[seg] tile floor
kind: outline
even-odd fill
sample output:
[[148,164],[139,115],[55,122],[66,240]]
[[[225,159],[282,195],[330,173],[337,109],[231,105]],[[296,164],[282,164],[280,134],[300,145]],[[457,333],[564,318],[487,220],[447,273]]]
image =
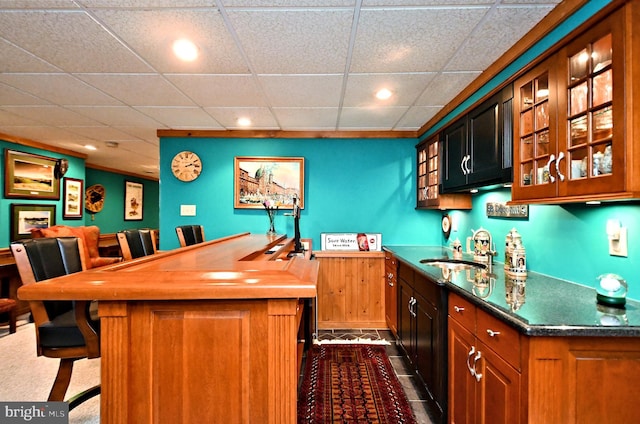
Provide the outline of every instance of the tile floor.
[[335,339],[352,340],[356,338],[376,340],[385,340],[391,343],[386,346],[387,354],[399,380],[412,407],[416,419],[419,424],[433,424],[427,411],[424,391],[416,381],[415,378],[408,369],[400,352],[400,348],[396,345],[395,339],[390,331],[386,330],[370,330],[348,329],[344,330],[318,330],[318,341]]

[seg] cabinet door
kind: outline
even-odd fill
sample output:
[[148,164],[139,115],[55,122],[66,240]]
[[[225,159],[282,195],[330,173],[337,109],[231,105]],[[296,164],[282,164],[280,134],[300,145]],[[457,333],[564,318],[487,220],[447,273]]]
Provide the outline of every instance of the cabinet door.
[[[564,178],[558,181],[560,196],[576,196],[620,192],[625,190],[625,172],[624,105],[625,101],[623,20],[621,12],[617,12],[608,19],[595,26],[559,52],[559,94],[561,100],[559,110],[559,154],[564,156],[558,167]],[[630,144],[636,140],[627,140]]]
[[442,180],[443,191],[451,190],[465,186],[467,182],[467,174],[465,165],[468,165],[467,150],[467,117],[465,116],[446,128],[443,132],[443,148],[444,162],[443,160],[444,172]]
[[397,303],[398,305],[397,296],[397,263],[395,257],[388,252],[385,252],[385,317],[387,325],[394,335],[397,336]]
[[400,344],[411,361],[413,362],[413,347],[411,342],[412,332],[412,326],[413,318],[411,312],[412,310],[413,290],[403,279],[398,279],[398,336]]
[[511,157],[503,157],[505,151],[510,156],[511,150],[508,146],[504,146],[505,142],[512,144],[512,131],[510,119],[508,125],[504,125],[504,112],[505,106],[510,112],[511,106],[512,90],[509,86],[486,101],[469,113],[468,123],[469,139],[468,147],[470,156],[468,167],[471,171],[468,175],[468,184],[475,185],[481,183],[498,183],[511,181]]
[[477,383],[474,377],[470,372],[469,365],[473,360],[476,350],[474,345],[475,341],[475,337],[454,319],[449,318],[448,345],[449,349],[448,376],[449,384],[448,409],[449,423],[456,424],[471,424],[475,422],[476,397],[475,393]]
[[446,343],[443,332],[444,328],[441,324],[440,313],[446,313],[445,311],[441,311],[434,305],[416,292],[415,297],[417,301],[415,309],[416,315],[415,319],[416,349],[416,366],[417,372],[421,377],[431,398],[435,402],[433,414],[436,414],[434,422],[441,422],[446,404],[446,371],[443,366],[446,362],[444,347]]
[[477,418],[475,422],[482,424],[518,424],[520,420],[520,373],[508,364],[484,344],[478,343],[478,349],[481,353],[481,358],[474,364],[479,377],[476,388],[476,398]]

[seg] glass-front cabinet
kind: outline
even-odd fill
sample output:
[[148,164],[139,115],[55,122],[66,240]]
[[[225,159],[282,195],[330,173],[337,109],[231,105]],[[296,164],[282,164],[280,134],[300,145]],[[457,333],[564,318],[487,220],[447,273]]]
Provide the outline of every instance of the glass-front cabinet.
[[440,189],[441,177],[440,173],[441,167],[441,150],[442,146],[440,142],[441,133],[437,133],[416,146],[417,154],[417,209],[471,209],[471,194],[440,194]]
[[638,154],[633,152],[634,140],[625,129],[630,127],[624,116],[637,116],[637,112],[626,110],[633,102],[630,96],[639,96],[628,79],[637,64],[625,63],[625,57],[631,49],[630,25],[625,28],[623,8],[573,40],[556,53],[515,81],[514,94],[514,181],[512,197],[514,203],[557,203],[575,201],[621,199],[637,196],[638,184],[637,178],[628,178],[631,166],[637,163]]

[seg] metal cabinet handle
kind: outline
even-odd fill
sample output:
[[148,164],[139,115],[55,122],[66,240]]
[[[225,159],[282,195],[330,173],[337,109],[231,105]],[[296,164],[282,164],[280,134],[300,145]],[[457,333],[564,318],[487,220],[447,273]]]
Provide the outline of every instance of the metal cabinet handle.
[[490,337],[495,337],[501,334],[499,331],[494,331],[490,329],[486,329],[487,332]]
[[417,301],[415,298],[411,297],[408,303],[408,309],[410,314],[414,317],[418,316],[414,310],[414,307],[417,302]]
[[551,183],[555,182],[555,178],[553,175],[552,176],[550,171],[551,169],[551,165],[556,159],[554,154],[551,154],[551,155],[547,164],[547,166],[546,166],[549,171],[549,179]]
[[468,164],[471,159],[471,156],[469,155],[467,155],[467,159],[465,163],[466,171],[466,173],[467,175],[471,173],[471,170]]
[[463,307],[455,306],[454,304],[454,311],[458,313],[460,313],[464,311],[466,309]]
[[467,367],[469,371],[472,376],[475,376],[475,366],[473,369],[471,366],[470,361],[472,357],[476,352],[475,350],[475,346],[472,346],[469,352],[468,351],[467,363]]
[[561,160],[565,158],[565,156],[564,152],[560,152],[557,159],[555,166],[556,172],[558,176],[558,177],[561,182],[565,180],[565,178],[564,174],[561,173],[559,169],[559,164]]
[[481,379],[483,375],[482,373],[478,373],[476,367],[477,362],[481,357],[481,353],[482,352],[478,351],[474,359],[473,368],[473,374],[475,377],[477,382],[479,382]]
[[467,160],[467,156],[464,156],[462,159],[461,164],[460,166],[462,171],[464,175],[466,175],[465,162]]

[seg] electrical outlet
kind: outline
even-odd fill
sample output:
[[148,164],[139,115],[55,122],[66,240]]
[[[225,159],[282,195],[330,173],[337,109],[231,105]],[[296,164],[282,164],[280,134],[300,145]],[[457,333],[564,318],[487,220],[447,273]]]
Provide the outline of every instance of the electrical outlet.
[[617,256],[626,257],[628,256],[627,243],[627,227],[620,227],[619,232],[618,239],[609,238],[609,252],[611,256]]
[[180,205],[180,216],[196,216],[196,205]]

